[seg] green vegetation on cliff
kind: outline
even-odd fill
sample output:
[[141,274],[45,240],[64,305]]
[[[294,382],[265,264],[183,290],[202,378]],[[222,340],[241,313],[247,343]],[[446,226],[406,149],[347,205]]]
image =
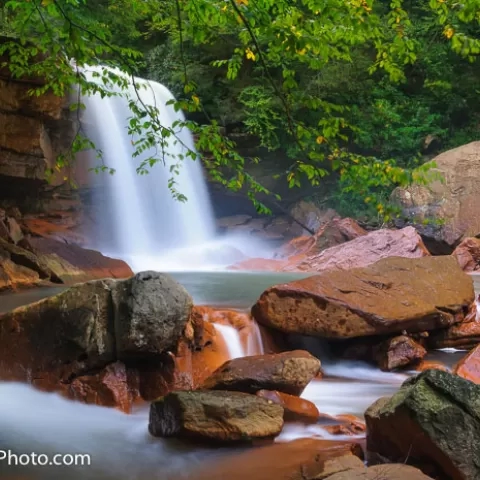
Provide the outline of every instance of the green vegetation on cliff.
[[[100,65],[113,66],[130,75],[142,75],[166,84],[177,97],[176,107],[188,112],[185,124],[194,132],[202,159],[210,177],[235,190],[246,189],[252,199],[266,190],[252,178],[250,165],[261,160],[240,155],[233,140],[240,134],[256,140],[257,152],[268,151],[275,153],[277,174],[293,188],[309,183],[319,186],[326,175],[334,175],[335,183],[330,189],[337,206],[350,214],[362,212],[388,220],[393,213],[387,199],[394,186],[408,184],[411,180],[428,181],[429,175],[420,156],[467,142],[479,137],[480,101],[478,86],[480,43],[480,0],[421,0],[79,0],[2,1],[3,34],[14,38],[0,45],[5,64],[17,76],[41,76],[49,80],[37,93],[50,87],[60,95],[79,84],[84,93],[99,91],[110,95],[109,82],[125,86],[128,78],[106,70],[99,84],[86,81],[81,72],[70,66]],[[130,133],[139,135],[138,155],[154,142],[162,144],[177,136],[175,130],[163,127],[157,111],[132,98]],[[150,158],[137,166],[140,174],[162,159]],[[73,150],[88,147],[88,141],[79,137]],[[172,182],[172,192],[180,200],[185,199]],[[186,157],[197,158],[196,152],[189,152]]]

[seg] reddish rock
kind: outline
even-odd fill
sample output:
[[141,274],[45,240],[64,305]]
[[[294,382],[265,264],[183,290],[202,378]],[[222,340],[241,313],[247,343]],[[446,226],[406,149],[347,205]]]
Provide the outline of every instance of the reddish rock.
[[133,399],[128,385],[127,372],[124,364],[120,362],[116,362],[107,366],[100,372],[94,375],[86,375],[78,377],[72,381],[69,387],[69,395],[72,399],[81,401],[85,403],[116,408],[126,413],[130,413]]
[[453,372],[461,377],[471,381],[477,384],[480,384],[480,345],[477,345],[474,349],[469,352],[458,364],[454,367]]
[[334,270],[297,281],[271,287],[264,292],[252,309],[253,316],[259,323],[284,332],[331,338],[348,338],[404,332],[421,332],[446,327],[459,322],[463,319],[474,297],[473,285],[470,277],[461,270],[453,256],[410,259],[406,258],[386,258],[368,267],[350,270],[348,275],[341,271]]
[[375,356],[377,362],[381,370],[386,371],[390,371],[397,368],[409,366],[413,364],[418,363],[424,358],[427,353],[424,347],[408,336],[402,335],[387,340],[378,346]]
[[38,285],[40,281],[39,273],[23,266],[18,265],[11,260],[10,253],[0,247],[0,291],[9,289],[26,288]]
[[411,227],[407,227],[401,230],[379,230],[360,236],[354,240],[329,248],[318,254],[309,256],[295,267],[299,271],[315,271],[319,272],[332,269],[338,269],[342,270],[368,266],[384,258],[392,257],[419,258],[430,255],[415,229]]
[[480,322],[474,321],[459,323],[448,328],[432,332],[428,340],[428,344],[429,348],[436,349],[446,348],[469,349],[474,347],[480,343]]
[[[52,239],[44,238],[31,238],[30,243],[34,249],[35,253],[44,257],[48,256],[55,255],[66,261],[85,275],[90,279],[117,278],[128,278],[133,276],[132,270],[124,261],[107,257],[99,252],[93,250],[85,249],[76,245],[63,243]],[[74,283],[78,281],[74,275],[69,282],[66,278],[65,283]]]
[[455,256],[460,266],[464,271],[468,272],[472,272],[476,271],[480,269],[480,238],[470,237],[462,241],[457,247],[451,255]]
[[[340,468],[335,469],[332,461],[346,456],[362,457],[362,452],[360,446],[354,442],[330,441],[311,439],[301,439],[295,441],[257,448],[234,454],[213,464],[201,467],[197,473],[192,475],[192,480],[243,480],[247,479],[252,480],[309,480],[325,478],[322,474],[329,469],[329,475],[345,469],[343,461]],[[348,462],[348,464],[358,466],[358,462]]]
[[276,354],[252,356],[234,359],[224,364],[203,383],[202,388],[207,389],[237,391],[255,393],[259,390],[276,390],[293,395],[300,395],[308,384],[320,372],[320,361],[305,351],[298,350]]
[[295,396],[276,391],[260,390],[255,395],[280,405],[284,408],[284,421],[289,422],[316,423],[319,417],[319,412],[316,406],[311,402],[305,399]]
[[451,370],[446,366],[439,362],[433,361],[423,360],[415,369],[416,371],[421,372],[431,369],[436,369],[448,372]]
[[253,258],[242,261],[229,268],[234,270],[269,271],[290,271],[321,272],[329,270],[345,270],[369,266],[382,259],[390,257],[419,258],[430,255],[421,238],[413,227],[407,227],[401,230],[379,230],[358,236],[353,240],[326,249],[317,254],[323,244],[319,239],[319,247],[314,237],[310,240],[303,236],[297,242],[285,247],[284,251],[280,255],[286,257],[270,259]]
[[279,258],[288,258],[293,256],[302,254],[309,255],[315,255],[328,248],[336,246],[355,239],[359,237],[367,234],[367,231],[360,227],[356,221],[350,218],[339,218],[337,217],[330,220],[318,229],[314,235],[298,237],[289,242],[280,249],[276,256]]
[[365,423],[355,416],[350,414],[343,414],[335,416],[327,415],[329,414],[320,413],[319,422],[318,422],[321,427],[333,435],[337,435],[360,436],[366,432],[366,427]]
[[162,398],[152,403],[150,408],[149,431],[153,436],[162,437],[174,437],[229,442],[247,441],[251,439],[272,438],[276,436],[281,432],[283,425],[283,408],[279,405],[267,401],[254,395],[238,392],[196,390],[196,391],[173,392]]

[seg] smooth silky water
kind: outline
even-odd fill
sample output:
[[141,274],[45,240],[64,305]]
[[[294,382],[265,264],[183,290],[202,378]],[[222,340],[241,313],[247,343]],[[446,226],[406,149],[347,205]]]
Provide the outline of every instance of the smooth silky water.
[[[32,452],[49,454],[62,453],[87,453],[91,455],[91,465],[87,467],[6,467],[5,462],[0,462],[0,477],[5,478],[17,478],[23,474],[29,479],[62,480],[67,476],[74,479],[136,480],[163,480],[193,478],[200,465],[232,453],[231,449],[211,449],[187,446],[175,441],[152,438],[147,432],[148,410],[144,408],[128,416],[115,410],[66,400],[55,394],[42,393],[29,386],[15,383],[2,383],[0,387],[0,450],[11,450],[19,453]],[[393,394],[407,377],[406,373],[386,373],[361,362],[334,361],[331,355],[321,354],[321,346],[316,339],[307,339],[313,349],[318,348],[326,378],[311,383],[302,396],[314,402],[322,413],[333,414],[349,413],[361,417],[366,408],[380,397]],[[266,287],[281,283],[308,276],[304,274],[229,272],[173,272],[172,275],[190,291],[196,303],[243,309],[249,308]],[[301,437],[342,438],[330,437],[319,425],[305,426],[288,424],[278,441],[287,441]],[[48,289],[0,296],[0,305],[18,305],[48,294]],[[463,353],[449,354],[435,351],[430,357],[452,365]],[[224,334],[234,356],[239,356],[237,340]]]

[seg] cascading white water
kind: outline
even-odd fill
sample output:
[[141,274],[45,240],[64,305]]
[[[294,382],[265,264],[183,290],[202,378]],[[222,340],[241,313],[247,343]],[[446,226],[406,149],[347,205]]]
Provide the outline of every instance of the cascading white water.
[[231,326],[214,323],[214,327],[218,333],[222,336],[226,344],[228,350],[229,358],[232,359],[243,357],[246,355],[240,339],[239,333],[235,328]]
[[[167,88],[156,82],[135,78],[136,89],[133,82],[123,96],[101,97],[97,94],[83,99],[86,109],[82,116],[82,121],[88,136],[101,151],[106,166],[115,169],[115,174],[103,176],[105,195],[103,210],[103,225],[108,228],[107,245],[97,245],[100,249],[130,260],[134,269],[152,268],[152,259],[157,259],[172,249],[193,247],[213,239],[215,230],[213,213],[202,169],[200,162],[186,158],[182,161],[180,157],[195,148],[191,133],[188,129],[175,127],[174,122],[184,120],[183,114],[167,103],[175,98]],[[130,137],[128,133],[128,122],[132,114],[129,107],[129,99],[137,100],[137,94],[144,105],[156,107],[160,113],[160,122],[166,128],[174,130],[178,141],[172,136],[168,140],[168,147],[163,158],[166,164],[158,163],[149,169],[149,174],[139,175],[136,170],[142,161],[150,157],[163,157],[154,148],[146,151],[140,156],[133,158],[135,149],[133,142],[139,139]],[[172,177],[170,166],[180,162],[180,173],[174,177],[176,181],[175,189],[187,197],[187,201],[183,203],[173,198],[167,182]],[[84,72],[87,79],[94,82],[104,67],[91,67]],[[186,264],[193,259],[184,251],[180,256]],[[120,92],[119,87],[111,87],[112,91]]]

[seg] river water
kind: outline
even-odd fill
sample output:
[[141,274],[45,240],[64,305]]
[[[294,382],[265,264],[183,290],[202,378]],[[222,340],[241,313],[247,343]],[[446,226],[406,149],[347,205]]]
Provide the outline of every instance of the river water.
[[[115,410],[68,401],[56,395],[39,392],[29,386],[13,383],[0,383],[0,478],[25,478],[36,480],[86,479],[125,480],[163,480],[189,478],[200,464],[219,456],[231,454],[231,450],[212,450],[189,447],[173,441],[151,438],[147,433],[148,411],[144,409],[128,416]],[[361,417],[366,408],[380,397],[393,394],[407,377],[409,373],[384,373],[369,365],[359,362],[336,361],[329,355],[323,354],[315,339],[311,339],[318,351],[326,377],[309,385],[302,396],[314,402],[323,414],[353,414]],[[172,274],[192,295],[196,304],[206,304],[247,310],[267,287],[307,276],[299,273],[198,272],[176,272]],[[61,453],[88,453],[91,457],[90,466],[74,467],[7,466],[2,459],[2,450],[10,450],[17,454],[34,452],[50,455]],[[20,305],[57,293],[60,288],[35,290],[0,296],[0,313]],[[305,436],[330,438],[320,426],[287,425],[278,442]],[[430,357],[452,365],[465,353],[451,353],[435,352]]]

